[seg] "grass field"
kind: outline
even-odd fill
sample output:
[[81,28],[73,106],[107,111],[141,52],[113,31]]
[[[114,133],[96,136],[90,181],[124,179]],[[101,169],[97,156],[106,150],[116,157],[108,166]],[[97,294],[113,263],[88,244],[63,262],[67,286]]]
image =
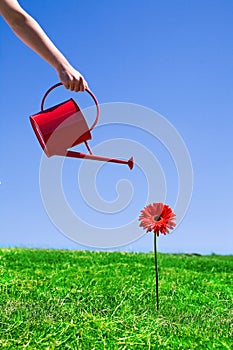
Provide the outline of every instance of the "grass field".
[[233,256],[197,256],[158,254],[159,271],[160,311],[155,311],[154,264],[153,253],[135,253],[39,250],[23,249],[0,249],[0,349],[113,349],[183,349],[233,349]]

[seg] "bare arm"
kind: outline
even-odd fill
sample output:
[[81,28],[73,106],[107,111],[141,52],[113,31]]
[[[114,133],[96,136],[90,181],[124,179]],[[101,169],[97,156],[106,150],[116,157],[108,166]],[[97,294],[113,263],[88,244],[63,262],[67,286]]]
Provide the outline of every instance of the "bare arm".
[[37,53],[55,69],[61,81],[67,89],[74,91],[83,91],[87,87],[87,83],[81,74],[75,69],[74,69],[63,55],[56,47],[36,21],[20,6],[17,0],[0,0],[0,12],[2,16],[19,38],[28,46]]

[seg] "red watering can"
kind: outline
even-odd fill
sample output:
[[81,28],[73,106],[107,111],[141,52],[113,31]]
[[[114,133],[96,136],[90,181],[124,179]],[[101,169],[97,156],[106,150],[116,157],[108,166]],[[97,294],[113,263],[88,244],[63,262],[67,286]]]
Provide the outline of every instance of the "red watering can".
[[[98,101],[92,92],[88,88],[86,90],[94,100],[97,110],[96,119],[90,128],[89,128],[82,112],[77,104],[72,98],[66,101],[48,109],[44,110],[44,103],[46,98],[51,91],[63,83],[57,83],[46,92],[41,103],[41,111],[37,114],[30,116],[30,121],[38,140],[46,155],[50,157],[55,155],[68,157],[89,159],[101,161],[119,163],[128,165],[131,170],[134,165],[134,160],[132,156],[129,160],[123,160],[94,155],[93,155],[87,141],[91,139],[91,132],[97,123],[99,118],[100,112]],[[69,150],[71,148],[84,142],[89,153],[87,154]]]

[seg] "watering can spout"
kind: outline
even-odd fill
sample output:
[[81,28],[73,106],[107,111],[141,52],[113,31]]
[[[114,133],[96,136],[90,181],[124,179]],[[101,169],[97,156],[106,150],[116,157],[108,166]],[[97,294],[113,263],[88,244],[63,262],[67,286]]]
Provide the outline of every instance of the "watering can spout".
[[107,162],[122,164],[124,164],[128,165],[129,169],[132,170],[134,166],[134,159],[132,156],[129,160],[125,160],[112,158],[102,156],[98,156],[93,154],[88,154],[72,151],[68,151],[64,154],[59,154],[62,156],[76,158],[80,158],[93,160]]

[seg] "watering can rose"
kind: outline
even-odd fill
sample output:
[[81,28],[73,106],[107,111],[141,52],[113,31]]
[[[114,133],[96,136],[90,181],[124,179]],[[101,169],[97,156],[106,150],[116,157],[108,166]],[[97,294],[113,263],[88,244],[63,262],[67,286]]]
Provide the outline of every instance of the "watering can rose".
[[172,210],[169,206],[162,203],[155,203],[147,205],[142,211],[141,209],[141,214],[139,217],[140,222],[140,226],[147,230],[147,232],[149,232],[154,231],[159,237],[159,233],[163,233],[165,236],[168,232],[169,234],[169,229],[173,229],[176,225],[175,220],[176,215],[174,214]]

